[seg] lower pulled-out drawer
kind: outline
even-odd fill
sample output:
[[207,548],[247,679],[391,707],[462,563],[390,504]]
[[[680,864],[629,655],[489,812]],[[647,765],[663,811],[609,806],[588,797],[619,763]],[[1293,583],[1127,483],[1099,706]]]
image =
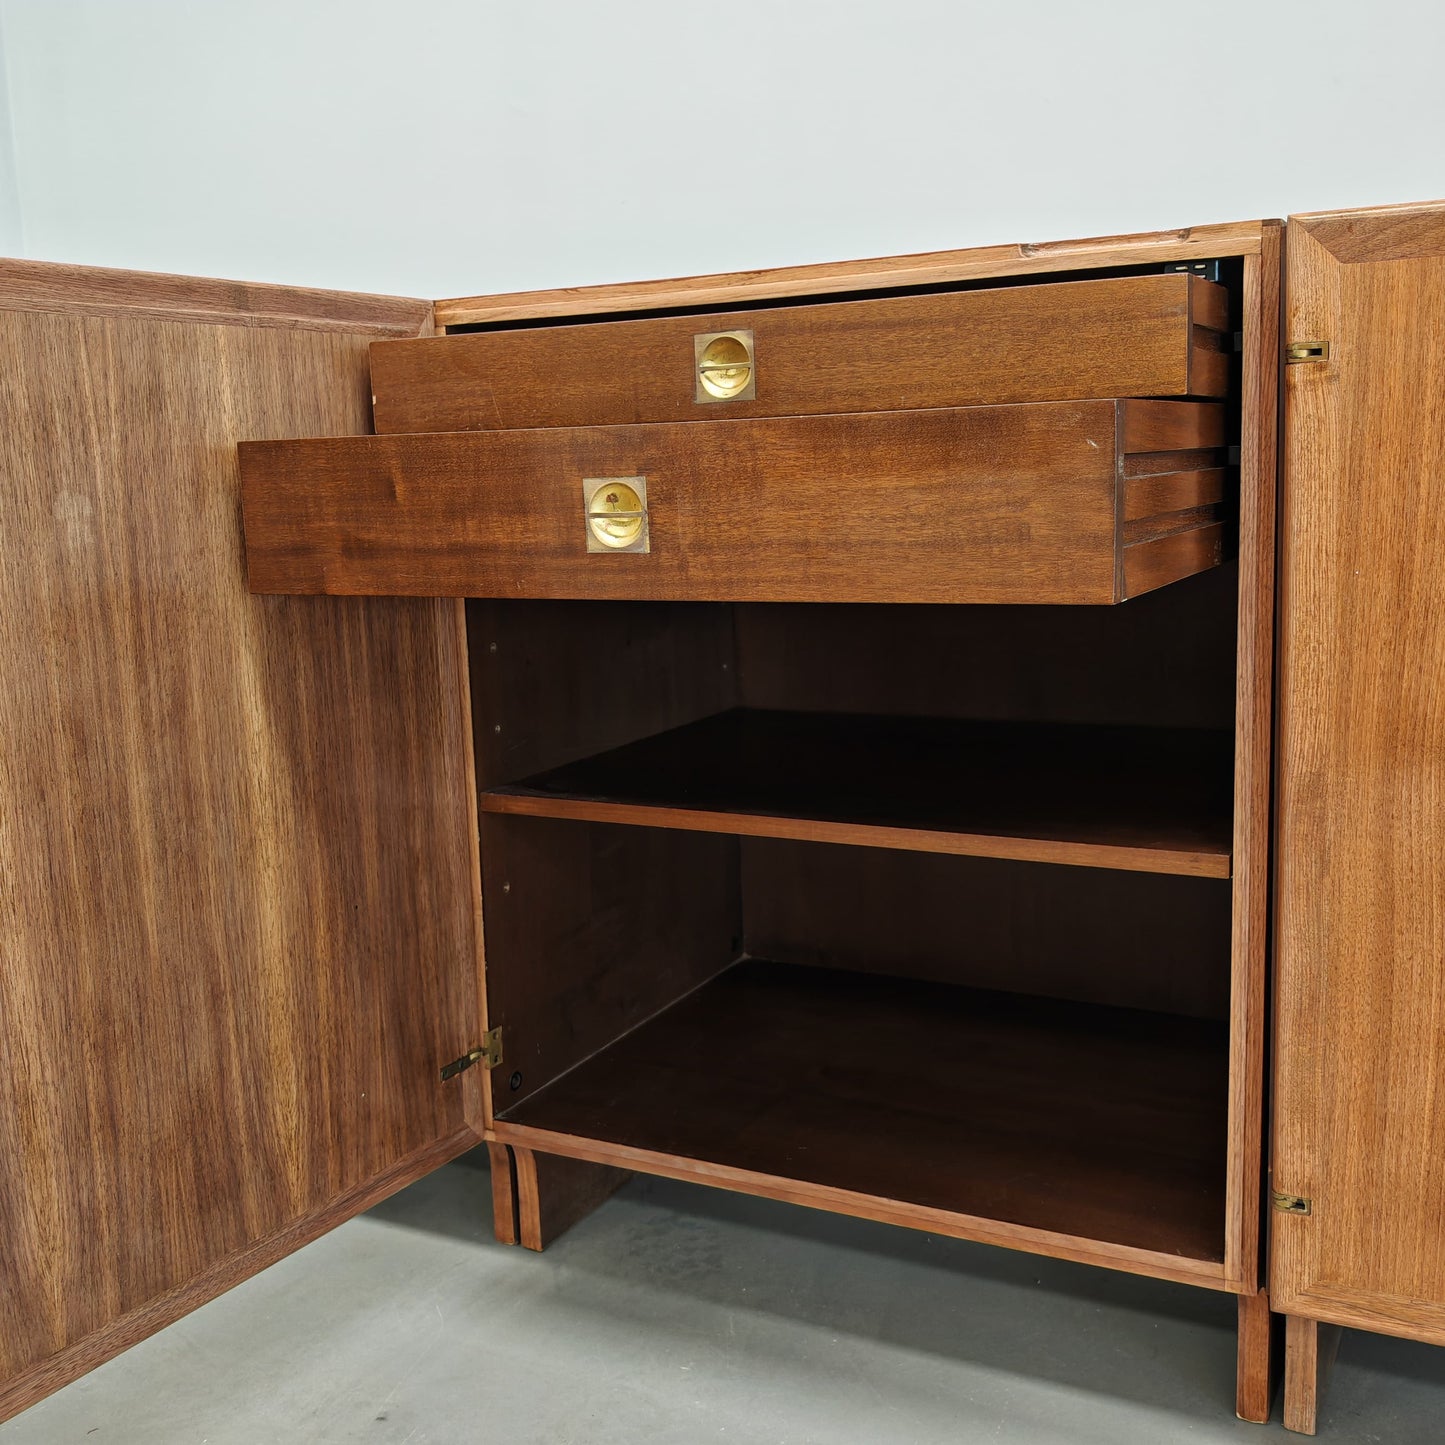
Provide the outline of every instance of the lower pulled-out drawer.
[[1213,566],[1223,557],[1227,524],[1223,407],[1212,403],[1106,400],[781,418],[243,443],[240,455],[250,586],[256,592],[677,600],[1111,604]]

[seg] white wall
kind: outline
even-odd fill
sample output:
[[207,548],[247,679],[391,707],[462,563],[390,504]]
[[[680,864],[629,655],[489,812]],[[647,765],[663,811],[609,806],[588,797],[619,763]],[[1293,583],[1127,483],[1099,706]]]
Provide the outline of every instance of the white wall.
[[1099,0],[418,0],[1,0],[25,251],[34,257],[439,296],[1156,228],[1445,195],[1445,5],[1394,0]]
[[11,113],[4,61],[5,52],[3,30],[0,25],[0,255],[18,255],[24,252],[13,141],[11,130]]

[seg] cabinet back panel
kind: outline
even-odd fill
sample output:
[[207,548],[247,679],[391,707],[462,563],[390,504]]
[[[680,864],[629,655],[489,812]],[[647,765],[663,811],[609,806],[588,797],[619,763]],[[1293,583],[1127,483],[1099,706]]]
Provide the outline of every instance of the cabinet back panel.
[[929,716],[1222,728],[1233,729],[1237,566],[1231,562],[1112,608],[742,604],[736,609],[742,703],[749,707]]
[[752,838],[741,842],[745,948],[754,957],[1223,1020],[1229,1010],[1231,889],[1228,881]]

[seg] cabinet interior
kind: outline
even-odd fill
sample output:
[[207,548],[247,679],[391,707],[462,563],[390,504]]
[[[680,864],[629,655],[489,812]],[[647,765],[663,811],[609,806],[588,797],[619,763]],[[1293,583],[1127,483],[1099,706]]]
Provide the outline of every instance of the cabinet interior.
[[669,1157],[1068,1236],[1216,1263],[1225,1256],[1236,569],[1229,563],[1115,608],[475,601],[467,604],[481,829],[488,1021],[503,1030],[506,1064],[491,1077],[496,1136],[524,1128],[537,1146],[592,1140],[652,1161]]

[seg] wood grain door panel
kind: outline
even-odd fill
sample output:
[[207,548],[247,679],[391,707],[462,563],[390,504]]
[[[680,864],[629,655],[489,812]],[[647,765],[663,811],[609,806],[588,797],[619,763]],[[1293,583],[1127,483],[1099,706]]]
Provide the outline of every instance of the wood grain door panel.
[[26,264],[0,274],[0,691],[0,1241],[0,1419],[21,1408],[472,1143],[483,1117],[477,1071],[442,1086],[437,1067],[477,1043],[479,1026],[464,653],[457,604],[426,601],[258,599],[245,590],[235,451],[238,436],[366,429],[368,339],[418,327],[418,305],[329,307],[293,293],[152,280]]
[[1277,970],[1273,1177],[1275,1189],[1312,1200],[1310,1215],[1273,1214],[1272,1303],[1285,1312],[1445,1342],[1445,564],[1445,204],[1298,217],[1287,228],[1287,342],[1328,341],[1328,359],[1287,366],[1278,740]]

